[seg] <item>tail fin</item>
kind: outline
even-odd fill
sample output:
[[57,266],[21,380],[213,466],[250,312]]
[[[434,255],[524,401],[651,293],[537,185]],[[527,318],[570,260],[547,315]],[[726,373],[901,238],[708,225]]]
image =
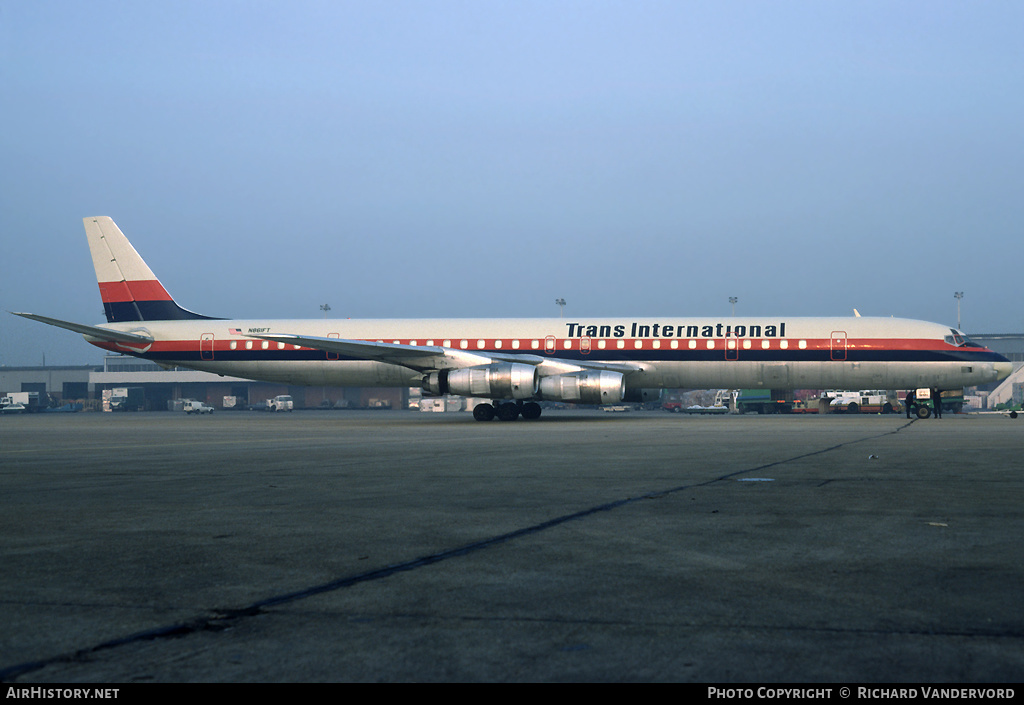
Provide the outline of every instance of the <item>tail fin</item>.
[[211,318],[184,309],[177,304],[111,218],[103,216],[83,218],[106,316],[109,322],[200,319]]

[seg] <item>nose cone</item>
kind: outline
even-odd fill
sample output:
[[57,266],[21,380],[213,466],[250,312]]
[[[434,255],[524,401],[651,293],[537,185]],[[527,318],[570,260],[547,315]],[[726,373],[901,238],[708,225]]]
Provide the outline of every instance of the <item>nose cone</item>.
[[1013,364],[1009,361],[999,362],[993,363],[993,365],[997,375],[997,380],[1003,380],[1011,374],[1013,370]]

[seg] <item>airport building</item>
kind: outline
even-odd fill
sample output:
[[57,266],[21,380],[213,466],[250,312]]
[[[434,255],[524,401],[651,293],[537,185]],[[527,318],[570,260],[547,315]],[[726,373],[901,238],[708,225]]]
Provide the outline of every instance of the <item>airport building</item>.
[[1024,365],[1024,334],[1002,333],[1004,334],[971,334],[970,338],[975,342],[994,351],[999,353],[1015,364],[1015,368]]
[[180,368],[167,370],[151,362],[130,356],[112,355],[105,357],[103,366],[80,366],[0,367],[0,393],[19,392],[38,392],[47,394],[58,404],[81,400],[87,408],[99,409],[105,391],[123,388],[142,388],[146,410],[168,410],[170,401],[193,398],[217,409],[225,409],[225,397],[232,397],[234,405],[241,408],[281,395],[291,395],[295,408],[407,408],[409,397],[408,388],[364,388],[304,387],[255,381]]

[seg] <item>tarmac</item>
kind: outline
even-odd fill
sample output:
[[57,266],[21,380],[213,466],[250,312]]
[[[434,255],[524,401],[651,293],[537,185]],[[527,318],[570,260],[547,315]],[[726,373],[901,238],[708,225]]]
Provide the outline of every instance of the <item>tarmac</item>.
[[26,415],[0,418],[0,681],[12,683],[539,681],[750,683],[997,683],[1024,679],[1024,421],[997,416],[959,415],[912,421],[900,416],[687,416],[656,412],[547,411],[540,421],[475,423],[469,413],[299,411],[279,414],[250,412]]

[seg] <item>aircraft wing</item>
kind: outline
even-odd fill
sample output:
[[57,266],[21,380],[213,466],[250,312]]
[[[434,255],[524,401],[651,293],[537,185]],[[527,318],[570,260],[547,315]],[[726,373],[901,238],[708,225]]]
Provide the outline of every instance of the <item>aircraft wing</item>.
[[643,370],[643,365],[630,363],[591,362],[556,358],[529,354],[515,354],[494,352],[478,353],[437,346],[412,346],[400,344],[285,334],[251,335],[257,338],[307,347],[358,359],[365,359],[403,366],[419,371],[427,371],[463,368],[490,364],[494,362],[513,362],[536,365],[542,376],[561,374],[589,369],[616,371],[624,374]]
[[147,336],[70,322],[34,314],[21,312],[9,312],[14,315],[73,331],[92,338],[118,343],[124,343],[136,345],[148,345],[154,343],[154,338]]

